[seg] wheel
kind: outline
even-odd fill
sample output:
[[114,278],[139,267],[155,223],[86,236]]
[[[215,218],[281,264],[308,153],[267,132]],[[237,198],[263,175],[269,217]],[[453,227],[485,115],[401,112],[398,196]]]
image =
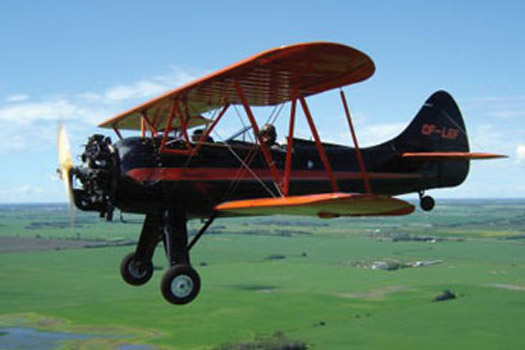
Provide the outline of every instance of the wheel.
[[423,196],[420,201],[420,207],[425,211],[431,211],[434,207],[435,203],[434,199],[430,196]]
[[190,303],[198,294],[200,289],[200,278],[197,272],[190,265],[175,265],[166,272],[161,282],[161,291],[164,297],[168,302],[179,305]]
[[135,260],[135,253],[131,253],[124,257],[121,263],[120,270],[122,278],[129,284],[137,286],[143,285],[149,281],[153,274],[153,265],[151,261],[139,262]]

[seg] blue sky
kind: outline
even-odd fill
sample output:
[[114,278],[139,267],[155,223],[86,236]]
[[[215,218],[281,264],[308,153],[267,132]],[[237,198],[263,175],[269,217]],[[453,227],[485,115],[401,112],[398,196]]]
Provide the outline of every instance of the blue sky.
[[[474,198],[525,197],[525,22],[525,3],[518,1],[325,1],[194,1],[20,1],[3,0],[0,4],[0,152],[0,202],[40,202],[64,200],[63,188],[54,175],[57,165],[56,138],[59,119],[67,123],[76,154],[89,135],[95,132],[97,123],[180,84],[259,52],[280,45],[311,41],[333,41],[356,47],[371,56],[377,68],[374,76],[365,82],[345,89],[355,119],[361,144],[369,145],[396,135],[412,118],[428,96],[436,90],[445,89],[455,97],[465,117],[473,150],[508,154],[510,159],[473,163],[468,181],[457,189],[429,191],[437,198],[465,197]],[[320,124],[321,135],[326,139],[349,143],[349,137],[341,134],[339,121],[342,114],[336,92],[311,99],[311,107]]]

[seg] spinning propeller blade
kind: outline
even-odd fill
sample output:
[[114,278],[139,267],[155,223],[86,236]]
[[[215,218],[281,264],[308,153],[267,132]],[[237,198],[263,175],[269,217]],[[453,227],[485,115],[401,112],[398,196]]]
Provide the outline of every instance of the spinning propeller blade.
[[62,181],[63,181],[70,205],[73,205],[72,171],[73,163],[71,154],[69,141],[64,124],[60,124],[58,136],[58,147],[59,171]]

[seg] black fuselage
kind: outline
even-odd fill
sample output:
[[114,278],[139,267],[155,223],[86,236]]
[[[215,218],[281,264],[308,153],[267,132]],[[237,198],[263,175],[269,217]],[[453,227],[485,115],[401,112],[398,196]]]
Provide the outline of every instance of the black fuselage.
[[[144,213],[153,210],[162,210],[174,204],[184,207],[189,217],[208,217],[218,203],[233,200],[277,196],[279,192],[259,146],[252,143],[236,142],[207,144],[194,156],[167,154],[159,154],[158,149],[159,142],[151,139],[127,138],[115,144],[120,162],[115,205],[125,211]],[[453,178],[444,178],[442,169],[448,163],[409,162],[400,158],[394,142],[388,142],[380,145],[362,150],[363,159],[373,193],[394,195],[420,191],[431,188],[457,185],[463,181],[464,176],[455,176],[458,172],[463,173],[469,162],[453,162],[447,165],[459,168],[451,173]],[[289,195],[299,195],[332,192],[332,187],[314,142],[298,139],[294,139]],[[340,192],[361,193],[365,192],[362,174],[353,148],[330,144],[323,144]],[[284,175],[286,146],[273,145],[270,150],[281,180]]]

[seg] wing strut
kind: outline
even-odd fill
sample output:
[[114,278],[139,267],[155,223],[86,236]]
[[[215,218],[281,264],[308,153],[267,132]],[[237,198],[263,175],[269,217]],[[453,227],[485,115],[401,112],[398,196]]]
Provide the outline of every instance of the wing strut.
[[293,145],[294,128],[295,124],[296,106],[297,99],[295,98],[296,92],[293,93],[294,98],[292,100],[290,116],[287,149],[285,164],[285,170],[283,184],[283,192],[285,196],[288,196],[292,161]]
[[115,125],[112,125],[112,127],[117,136],[118,136],[119,140],[122,140],[123,139],[122,135]]
[[174,100],[173,99],[169,114],[168,121],[166,125],[165,129],[161,143],[160,150],[160,152],[165,152],[169,151],[166,148],[166,144],[168,137],[169,132],[171,131],[171,127],[173,119],[175,114],[177,102],[178,101]]
[[157,131],[149,119],[146,111],[142,111],[141,124],[141,137],[145,139],[147,129],[148,127],[152,136],[153,137],[157,135]]
[[355,148],[356,154],[359,164],[363,179],[366,193],[371,194],[371,189],[367,172],[365,167],[360,148],[359,147],[357,137],[353,125],[347,102],[345,96],[344,92],[341,88],[340,92],[343,105],[348,123]]
[[208,138],[211,132],[215,127],[219,121],[224,115],[228,109],[230,105],[227,101],[224,106],[218,115],[212,123],[212,124],[207,127],[205,131],[201,136],[196,147],[192,153],[197,154],[202,147],[204,143]]
[[265,142],[263,142],[257,123],[245,96],[242,88],[238,80],[235,80],[234,83],[238,96],[242,103],[249,120],[252,126],[252,128],[258,140],[265,159],[267,163],[273,178],[276,187],[282,196],[282,192],[280,178],[271,154]]
[[299,99],[313,136],[317,147],[318,152],[324,166],[325,170],[329,177],[331,184],[333,192],[338,192],[339,190],[332,168],[328,159],[323,145],[321,141],[315,125],[313,121],[312,117],[307,105],[304,97],[300,97]]

